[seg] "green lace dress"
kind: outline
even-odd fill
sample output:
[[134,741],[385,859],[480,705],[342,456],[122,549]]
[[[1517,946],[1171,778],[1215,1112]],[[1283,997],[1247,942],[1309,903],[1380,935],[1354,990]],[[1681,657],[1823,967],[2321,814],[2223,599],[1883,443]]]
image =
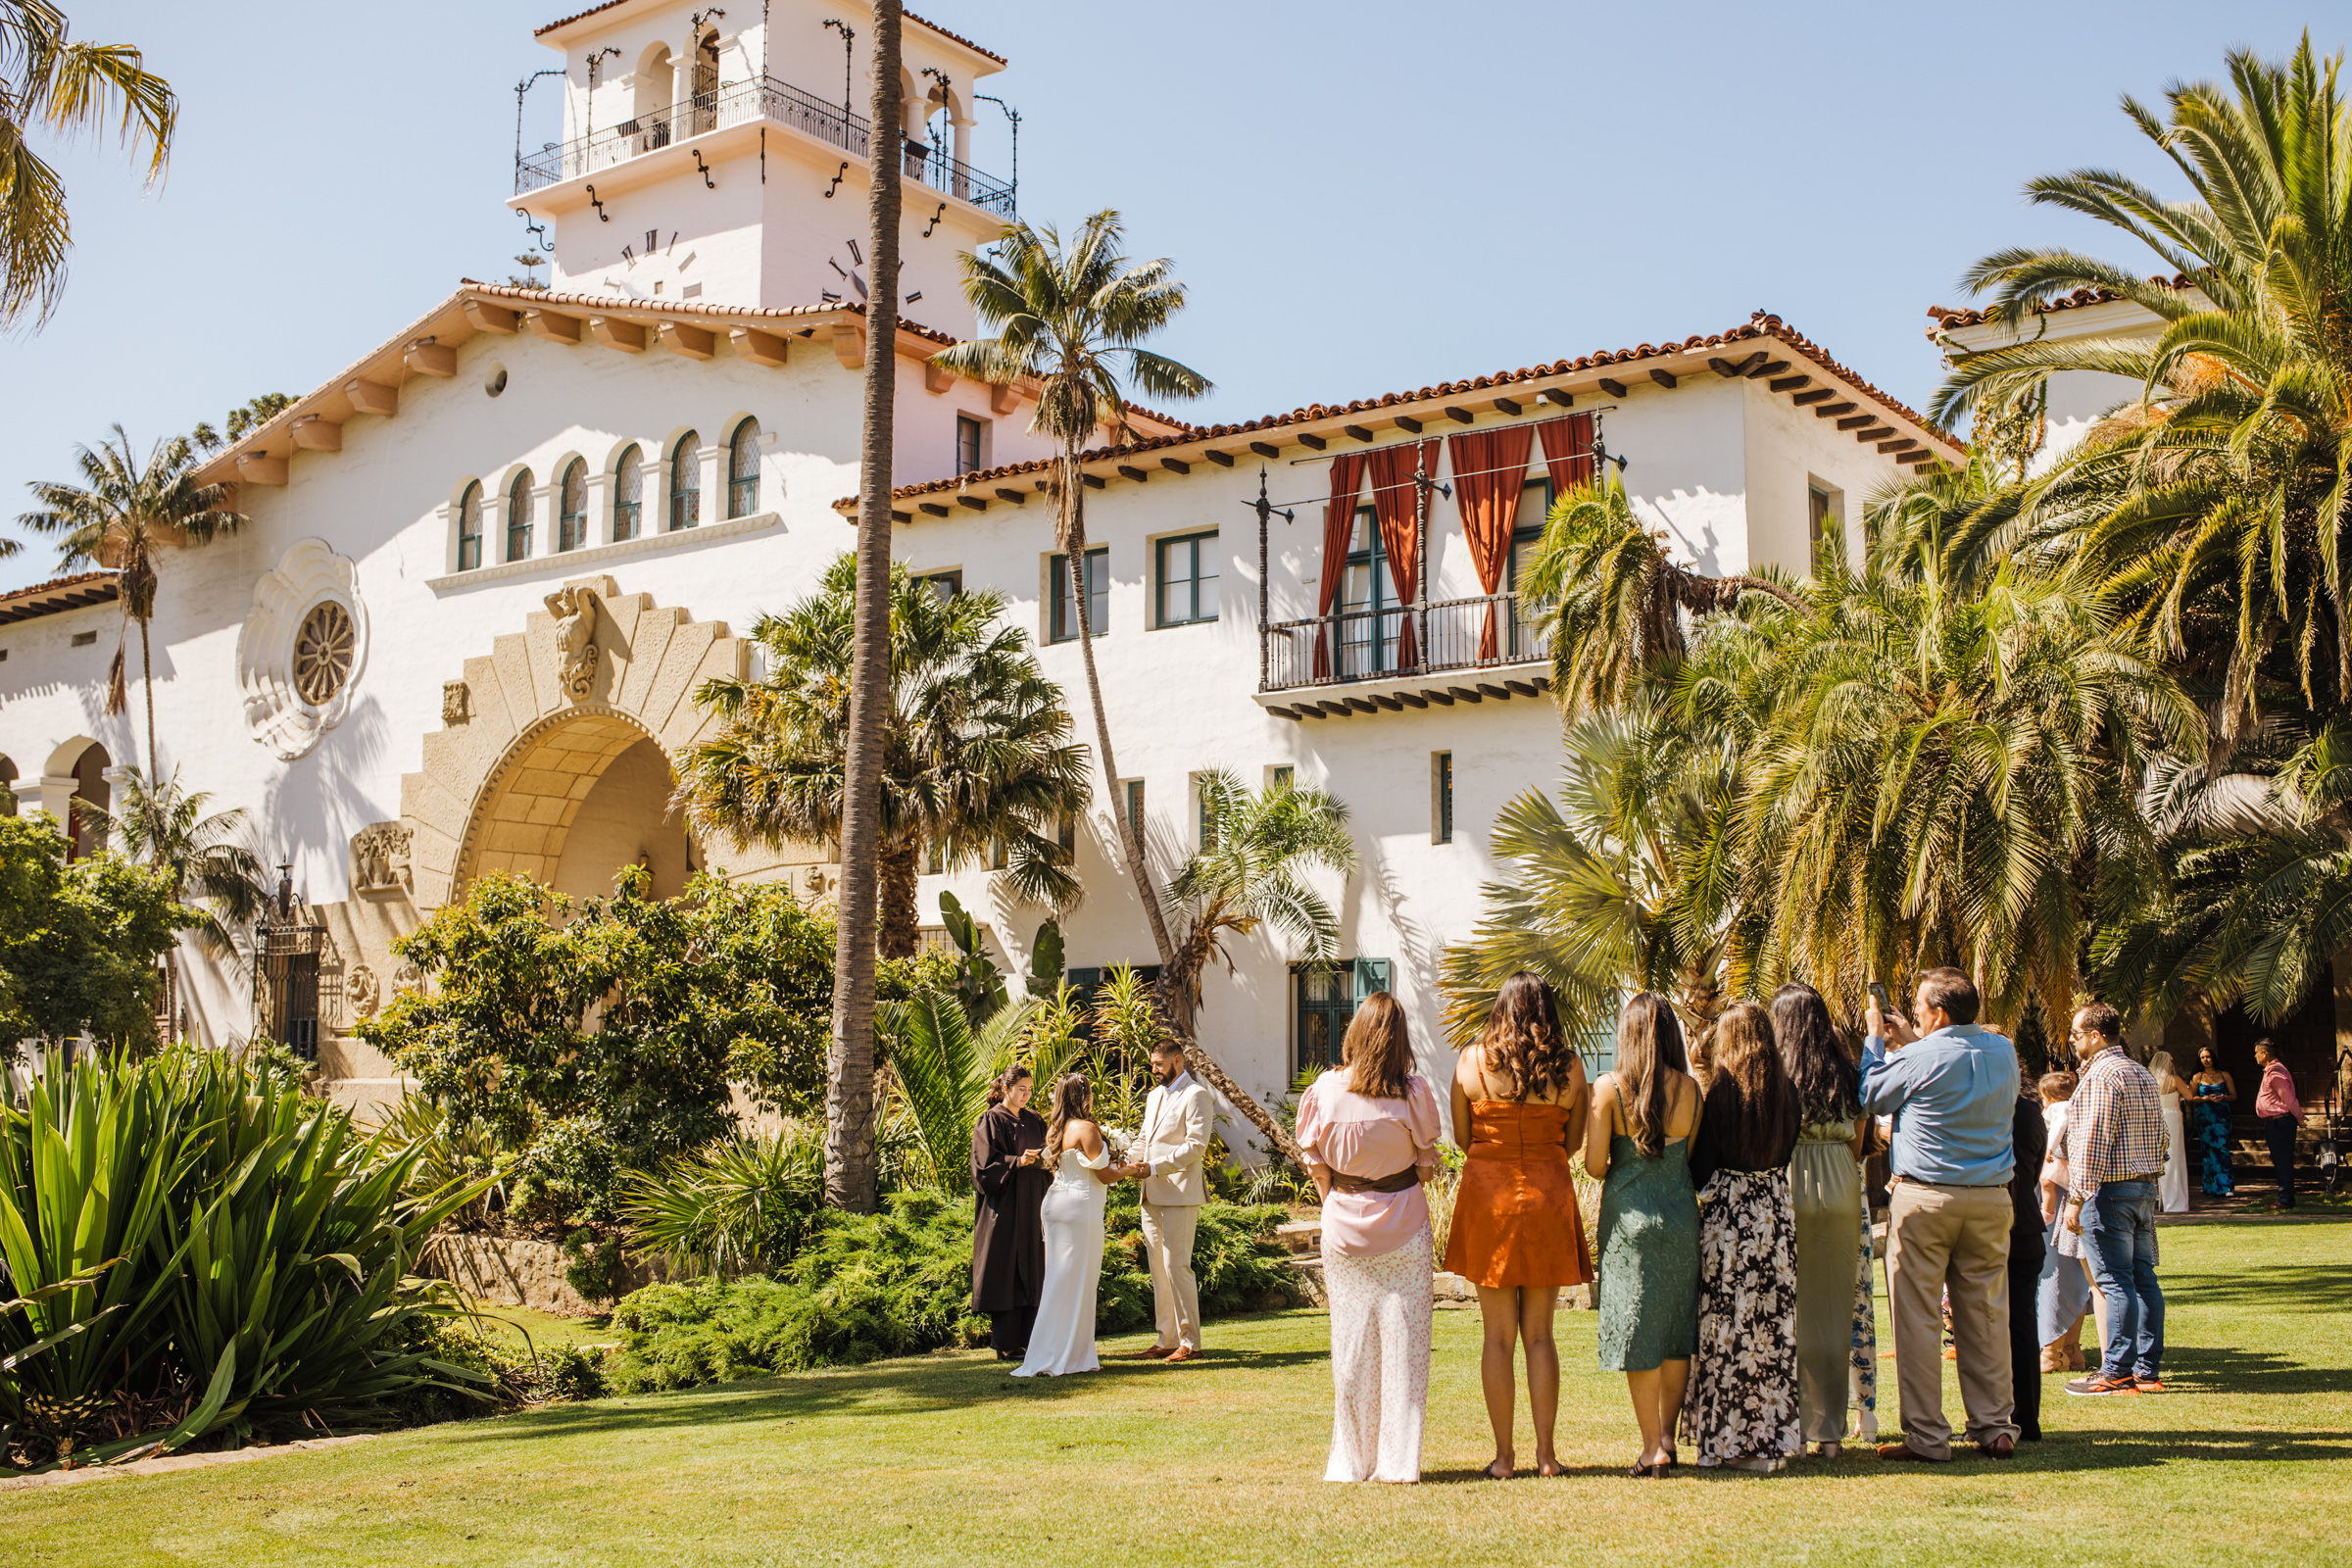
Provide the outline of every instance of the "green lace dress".
[[1657,1156],[1644,1155],[1631,1138],[1619,1132],[1611,1137],[1610,1165],[1603,1184],[1598,1229],[1598,1362],[1603,1371],[1648,1371],[1671,1359],[1690,1359],[1695,1348],[1699,1264],[1699,1214],[1684,1139],[1669,1139]]

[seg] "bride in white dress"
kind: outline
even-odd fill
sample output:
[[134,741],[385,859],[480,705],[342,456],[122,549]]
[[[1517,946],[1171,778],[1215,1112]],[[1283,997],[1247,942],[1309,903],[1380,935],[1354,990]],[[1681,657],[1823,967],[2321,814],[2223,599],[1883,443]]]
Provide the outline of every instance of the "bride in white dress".
[[1109,1151],[1092,1115],[1092,1084],[1082,1075],[1070,1074],[1056,1086],[1044,1154],[1056,1173],[1042,1205],[1047,1265],[1026,1357],[1013,1377],[1055,1376],[1100,1370],[1095,1341],[1098,1289],[1104,1245],[1105,1186],[1111,1179]]

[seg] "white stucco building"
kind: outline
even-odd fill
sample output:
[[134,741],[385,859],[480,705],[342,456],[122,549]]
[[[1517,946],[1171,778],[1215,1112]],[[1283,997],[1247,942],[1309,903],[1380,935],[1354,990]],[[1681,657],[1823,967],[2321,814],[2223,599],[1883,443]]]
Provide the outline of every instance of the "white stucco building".
[[[250,966],[211,967],[191,949],[186,1026],[216,1042],[265,1033],[315,1041],[324,1073],[356,1101],[395,1092],[389,1069],[347,1030],[414,978],[387,944],[488,870],[521,869],[576,895],[641,860],[665,892],[706,861],[824,899],[834,883],[818,850],[743,858],[690,841],[665,808],[671,755],[704,727],[691,686],[751,657],[732,629],[802,597],[852,540],[863,356],[898,353],[896,553],[918,572],[1003,593],[1091,733],[1025,396],[935,372],[925,358],[973,327],[956,285],[956,257],[999,232],[1015,192],[968,166],[972,90],[1004,62],[934,25],[908,19],[905,315],[895,345],[869,342],[860,306],[868,146],[865,11],[788,0],[730,19],[662,0],[619,0],[540,30],[565,71],[565,141],[520,160],[514,203],[555,236],[550,292],[466,282],[209,465],[250,519],[233,537],[169,560],[153,630],[163,770],[250,813],[258,843],[319,929],[316,981],[254,989]],[[1916,463],[1960,457],[1949,440],[1776,317],[1720,330],[1204,429],[1146,415],[1138,441],[1089,454],[1088,532],[1102,564],[1093,605],[1121,777],[1076,833],[1085,901],[1064,922],[1076,976],[1153,954],[1111,840],[1111,810],[1136,807],[1167,866],[1198,837],[1193,780],[1207,767],[1319,783],[1348,803],[1363,867],[1341,893],[1349,974],[1330,990],[1264,938],[1208,980],[1203,1036],[1247,1088],[1275,1095],[1372,984],[1395,989],[1435,1058],[1438,956],[1475,923],[1495,809],[1558,770],[1545,655],[1512,612],[1513,565],[1555,486],[1610,462],[1680,553],[1713,570],[1804,563],[1817,527]],[[106,770],[144,759],[137,717],[101,711],[120,611],[105,573],[0,596],[0,770],[20,810],[107,798]],[[924,879],[922,910],[954,888],[1013,963],[1046,910],[1008,906],[977,866]]]

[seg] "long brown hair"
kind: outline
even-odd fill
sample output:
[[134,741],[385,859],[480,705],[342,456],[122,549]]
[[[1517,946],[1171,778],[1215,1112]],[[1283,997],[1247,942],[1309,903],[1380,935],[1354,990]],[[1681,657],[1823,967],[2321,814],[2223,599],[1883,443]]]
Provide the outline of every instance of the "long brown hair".
[[1050,1166],[1057,1165],[1062,1149],[1062,1135],[1069,1121],[1093,1119],[1093,1094],[1091,1081],[1082,1073],[1069,1073],[1054,1088],[1052,1112],[1045,1147],[1045,1161]]
[[1010,1089],[1033,1075],[1026,1065],[1016,1061],[1006,1067],[999,1077],[992,1081],[986,1095],[987,1102],[991,1107],[1003,1104]]
[[1621,1012],[1614,1074],[1629,1134],[1642,1153],[1654,1157],[1662,1152],[1673,1102],[1673,1073],[1689,1072],[1683,1033],[1671,1005],[1655,994],[1642,991],[1629,1000]]
[[1763,1004],[1745,1000],[1731,1006],[1719,1017],[1714,1030],[1715,1073],[1706,1095],[1702,1134],[1732,1169],[1754,1170],[1786,1163],[1800,1129],[1800,1105],[1776,1040],[1772,1017]]
[[1402,1099],[1406,1093],[1406,1081],[1413,1069],[1413,1054],[1403,1010],[1388,991],[1370,993],[1354,1015],[1343,1039],[1343,1059],[1349,1072],[1348,1087],[1351,1092],[1375,1099]]
[[1803,1120],[1809,1124],[1850,1120],[1860,1116],[1859,1072],[1818,991],[1807,983],[1788,982],[1778,989],[1771,1004],[1771,1027],[1784,1066],[1795,1091]]
[[1544,1098],[1568,1086],[1579,1059],[1563,1034],[1551,987],[1533,971],[1521,970],[1510,976],[1500,988],[1487,1025],[1475,1044],[1487,1073],[1511,1083],[1510,1099],[1520,1102]]

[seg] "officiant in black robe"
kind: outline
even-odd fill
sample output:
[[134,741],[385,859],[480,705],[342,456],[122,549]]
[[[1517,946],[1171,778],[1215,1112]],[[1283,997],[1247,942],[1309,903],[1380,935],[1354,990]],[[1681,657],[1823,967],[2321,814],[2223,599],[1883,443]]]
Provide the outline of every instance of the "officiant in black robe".
[[975,1196],[973,1308],[991,1318],[991,1345],[1000,1360],[1024,1358],[1046,1273],[1041,1205],[1054,1178],[1041,1162],[1048,1125],[1027,1105],[1033,1086],[1028,1070],[1016,1064],[990,1091],[991,1104],[976,1124],[972,1140],[972,1177]]

